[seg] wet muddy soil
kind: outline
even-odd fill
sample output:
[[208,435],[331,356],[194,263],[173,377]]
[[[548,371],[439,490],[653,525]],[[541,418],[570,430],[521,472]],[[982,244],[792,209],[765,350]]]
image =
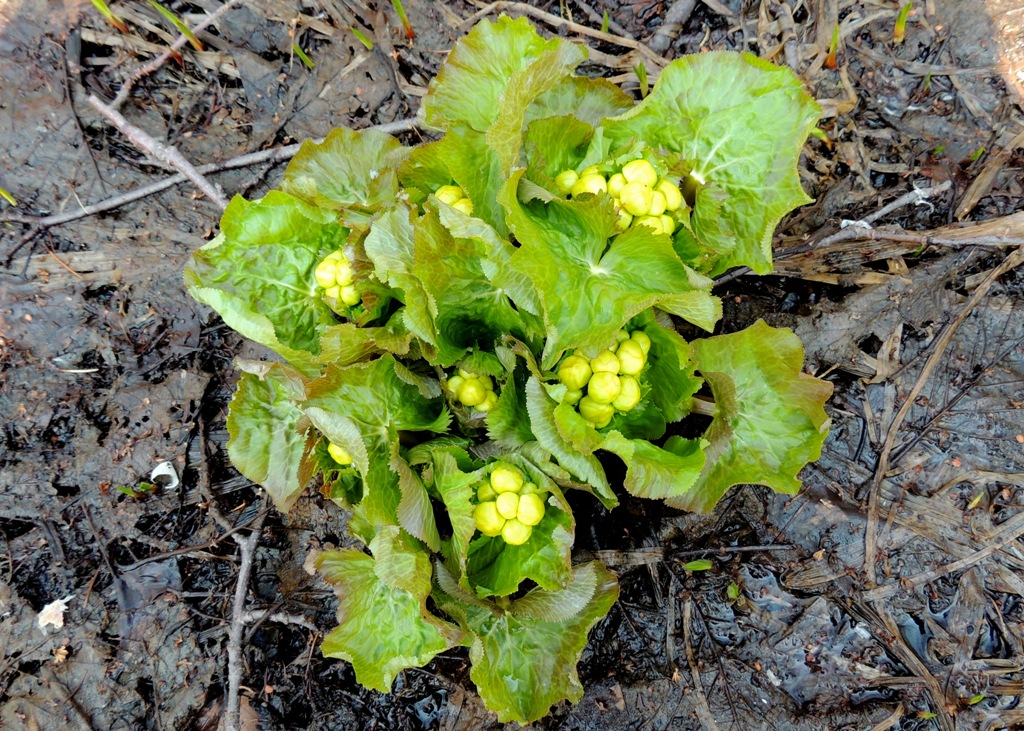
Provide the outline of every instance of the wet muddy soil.
[[[758,318],[794,328],[806,344],[807,368],[835,383],[832,432],[821,461],[805,470],[803,492],[792,498],[758,487],[736,488],[710,516],[688,515],[626,496],[614,515],[579,499],[578,550],[604,559],[620,575],[622,598],[592,634],[579,669],[586,693],[579,705],[559,705],[535,729],[992,729],[1024,727],[1024,414],[1024,271],[993,272],[1024,238],[1023,16],[1015,0],[915,2],[902,44],[892,39],[900,2],[885,0],[702,0],[667,47],[665,58],[712,49],[742,49],[793,66],[822,105],[824,140],[811,140],[801,164],[802,181],[816,202],[790,215],[776,234],[778,265],[773,277],[730,276],[718,288],[726,303],[725,330],[740,329]],[[111,2],[130,30],[118,32],[86,1],[0,3],[0,185],[18,204],[0,204],[0,726],[12,729],[217,729],[226,691],[226,645],[240,555],[232,535],[261,524],[248,595],[241,708],[244,729],[488,729],[500,726],[475,695],[465,651],[450,651],[422,669],[402,672],[389,696],[362,689],[346,663],[321,657],[318,644],[333,622],[334,592],[302,568],[308,551],[345,542],[340,510],[310,494],[288,516],[264,511],[262,497],[227,461],[225,417],[238,357],[266,357],[185,294],[180,275],[188,256],[217,230],[218,209],[186,182],[96,214],[78,215],[83,208],[175,174],[137,150],[86,102],[90,93],[111,101],[128,73],[161,52],[176,37],[147,2]],[[200,35],[205,51],[188,50],[137,83],[122,111],[127,119],[199,166],[324,135],[337,124],[361,127],[412,118],[428,81],[479,7],[465,2],[404,2],[417,37],[407,41],[388,2],[242,0]],[[648,41],[675,2],[531,2],[528,6],[596,28],[607,11],[611,34]],[[871,222],[932,233],[942,242],[829,241],[829,236],[913,191],[933,189]],[[602,53],[584,69],[639,89],[628,48],[539,22],[542,32],[566,34]],[[210,173],[227,195],[259,195],[280,180],[281,162]],[[219,0],[168,3],[191,25],[221,6]],[[369,51],[348,29],[363,28],[377,43]],[[712,559],[710,570],[687,570],[697,558]],[[316,62],[307,69],[292,43]]]

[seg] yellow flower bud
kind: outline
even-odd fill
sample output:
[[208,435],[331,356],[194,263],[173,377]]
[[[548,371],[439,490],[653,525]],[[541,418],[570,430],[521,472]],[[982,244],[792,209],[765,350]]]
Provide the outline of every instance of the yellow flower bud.
[[488,391],[484,399],[480,404],[476,406],[476,409],[482,412],[489,412],[498,404],[498,395],[493,391]]
[[643,159],[639,159],[630,162],[623,166],[622,173],[628,183],[639,183],[652,188],[656,183],[658,179],[657,173],[651,164]]
[[616,342],[620,344],[630,338],[630,336],[628,332],[624,330],[619,330],[616,334]]
[[451,204],[452,207],[468,216],[471,216],[473,212],[473,203],[469,198],[463,197]]
[[453,185],[440,186],[435,192],[435,196],[441,201],[449,205],[453,205],[458,200],[464,198],[464,192],[459,186]]
[[518,505],[517,516],[518,521],[528,526],[533,526],[539,524],[545,513],[545,504],[541,495],[535,493],[531,493],[520,497]]
[[672,217],[667,214],[661,214],[660,219],[662,224],[663,232],[669,235],[673,234],[677,226],[676,221]]
[[653,191],[647,186],[640,183],[627,183],[621,190],[619,199],[621,207],[634,216],[643,216],[647,215],[650,209]]
[[619,372],[620,365],[615,353],[610,350],[606,350],[590,361],[590,368],[594,373],[601,372],[608,372],[614,374]]
[[663,194],[658,191],[652,192],[651,203],[648,214],[652,216],[660,216],[666,209],[666,200]]
[[633,215],[621,208],[618,211],[618,219],[615,225],[616,229],[621,232],[626,230],[629,227],[633,220]]
[[528,541],[532,533],[533,527],[524,524],[517,519],[511,519],[506,522],[502,529],[501,534],[506,543],[510,545],[522,545]]
[[599,174],[594,173],[581,176],[571,190],[572,197],[575,198],[586,193],[597,195],[596,194],[607,191],[607,183],[604,177]]
[[655,189],[665,197],[667,211],[674,211],[682,207],[683,199],[680,188],[667,179],[661,179],[658,183]]
[[447,380],[447,384],[448,388],[452,393],[457,395],[460,389],[466,380],[464,377],[457,375]]
[[497,495],[488,481],[484,481],[477,486],[477,496],[478,502],[482,503],[488,501],[494,501]]
[[360,303],[361,297],[357,289],[351,285],[341,287],[339,297],[343,303],[349,306],[354,306]]
[[651,229],[656,234],[663,234],[664,232],[663,225],[660,216],[652,216],[646,215],[636,218],[634,221],[634,226],[645,226]]
[[599,166],[597,165],[591,165],[581,171],[579,175],[582,177],[589,175],[600,175]]
[[618,396],[621,388],[619,378],[617,374],[606,372],[598,372],[593,375],[588,385],[587,392],[590,399],[599,404],[609,404]]
[[461,386],[457,394],[458,399],[466,406],[474,407],[483,402],[486,397],[487,392],[482,383],[477,379],[467,379]]
[[344,448],[332,442],[329,442],[327,450],[332,459],[339,464],[347,466],[352,464],[353,459],[349,452]]
[[498,514],[507,519],[516,518],[520,500],[519,494],[515,492],[504,492],[497,495],[496,502]]
[[649,336],[642,330],[636,330],[631,333],[630,338],[638,343],[642,350],[645,356],[649,353],[651,346],[651,341]]
[[577,403],[583,395],[583,392],[580,388],[575,390],[567,390],[562,398],[562,403],[573,405]]
[[613,198],[619,198],[623,187],[625,186],[627,182],[624,176],[620,173],[615,173],[607,180],[608,192]]
[[592,423],[597,428],[602,428],[608,424],[616,411],[611,404],[602,404],[595,401],[589,396],[584,396],[579,403],[579,411],[582,417]]
[[478,504],[473,513],[477,529],[485,535],[493,537],[501,534],[507,521],[498,513],[496,504],[493,500]]
[[638,382],[634,377],[626,375],[627,376],[620,376],[620,391],[618,396],[613,400],[612,405],[617,411],[627,412],[632,410],[637,404],[641,397],[641,390]]
[[636,376],[641,372],[646,362],[646,357],[639,343],[633,340],[626,340],[620,344],[616,352],[618,358],[620,363],[619,373],[631,376]]
[[571,355],[564,359],[558,370],[558,378],[569,390],[579,390],[585,387],[591,376],[591,366],[587,359],[578,355]]
[[557,175],[555,178],[556,185],[561,193],[568,196],[571,192],[573,187],[579,179],[579,175],[573,170],[565,170]]
[[500,464],[492,470],[490,477],[490,482],[492,486],[497,493],[514,492],[518,493],[524,483],[524,478],[522,473],[516,468],[512,466],[504,464]]

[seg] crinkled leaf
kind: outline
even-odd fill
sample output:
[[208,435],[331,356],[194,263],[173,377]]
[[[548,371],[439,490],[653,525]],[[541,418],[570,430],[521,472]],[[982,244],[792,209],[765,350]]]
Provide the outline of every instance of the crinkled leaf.
[[265,488],[279,510],[287,511],[294,505],[305,486],[305,481],[300,479],[300,468],[306,449],[306,433],[299,427],[304,414],[298,405],[304,397],[302,381],[295,372],[280,364],[269,364],[262,377],[249,373],[242,374],[231,402],[227,422],[230,439],[227,446],[228,453],[235,468],[247,478]]
[[630,493],[638,497],[657,499],[671,499],[684,495],[691,489],[698,477],[705,462],[705,456],[699,440],[685,440],[674,436],[666,442],[664,449],[644,439],[627,439],[616,431],[611,431],[603,441],[602,448],[618,455],[628,468],[623,485]]
[[567,169],[576,170],[595,131],[591,126],[571,116],[562,116],[537,120],[530,124],[525,135],[527,166],[530,179],[542,184],[547,184],[552,195],[556,192],[553,182],[556,176]]
[[436,345],[437,337],[434,327],[433,317],[436,307],[420,280],[414,273],[415,230],[411,218],[411,212],[405,205],[399,205],[381,215],[373,224],[364,242],[364,249],[374,267],[376,278],[399,290],[399,299],[406,304],[401,314],[406,328],[426,343]]
[[396,674],[407,668],[423,666],[435,656],[458,643],[459,635],[457,628],[430,614],[426,607],[426,599],[430,591],[432,571],[428,556],[403,544],[397,527],[380,529],[370,544],[374,558],[352,549],[323,552],[317,559],[317,566],[327,581],[334,585],[339,598],[338,625],[324,640],[321,650],[325,656],[344,659],[352,663],[358,683],[382,692],[389,692]]
[[307,140],[302,146],[287,168],[281,186],[284,191],[323,209],[341,211],[342,218],[362,223],[373,210],[393,205],[398,195],[397,169],[409,152],[397,139],[377,130],[352,130],[344,127],[332,130],[322,142]]
[[398,475],[401,498],[396,510],[399,525],[411,535],[422,541],[433,551],[440,551],[441,542],[429,495],[420,477],[409,465],[401,455],[397,443],[392,443],[390,467]]
[[461,576],[465,574],[466,566],[466,558],[471,540],[476,530],[475,519],[473,515],[475,490],[476,486],[483,478],[483,469],[464,471],[459,465],[454,455],[441,449],[432,450],[434,486],[443,501],[452,526],[452,534],[445,552],[457,571],[457,575]]
[[491,283],[485,273],[484,257],[488,253],[481,242],[474,238],[455,238],[441,223],[436,212],[428,210],[415,227],[415,249],[414,270],[435,309],[433,313],[438,349],[438,363],[444,367],[450,367],[473,349],[492,349],[506,334],[523,339],[529,329],[506,295]]
[[379,327],[358,327],[352,323],[337,324],[326,329],[321,338],[320,362],[334,364],[344,366],[368,359],[370,356],[386,352],[401,356],[407,355],[410,350],[412,335],[406,328],[403,319],[396,315],[387,325]]
[[[459,601],[437,590],[439,604],[473,634],[470,655],[472,663],[471,677],[488,707],[496,711],[500,722],[516,721],[527,724],[546,715],[553,704],[565,699],[575,702],[584,694],[576,669],[590,629],[604,617],[618,596],[618,586],[614,575],[597,562],[575,566],[573,583],[563,591],[572,594],[565,607],[580,605],[580,596],[593,589],[589,600],[575,613],[562,621],[548,621],[531,616],[542,602],[528,602],[529,594],[522,601],[528,605],[519,613],[515,601],[508,610]],[[583,584],[583,591],[577,588],[576,583]],[[546,602],[550,607],[553,603],[549,597]]]
[[430,84],[428,92],[422,102],[423,117],[427,125],[439,129],[447,129],[456,124],[463,124],[479,132],[485,132],[501,114],[503,98],[514,75],[527,68],[546,52],[555,52],[566,43],[560,39],[543,40],[528,21],[501,16],[495,22],[481,21],[452,48],[443,67]]
[[771,271],[771,236],[782,215],[810,201],[802,189],[796,167],[802,147],[821,112],[816,103],[804,90],[802,83],[788,68],[775,66],[750,54],[717,52],[692,55],[676,60],[662,71],[651,94],[631,111],[605,122],[604,132],[616,144],[635,138],[681,155],[695,179],[727,192],[721,208],[722,219],[737,241],[734,250],[713,265],[712,274],[734,266],[747,265],[760,274]]
[[528,107],[524,123],[528,125],[535,120],[566,115],[570,115],[592,127],[596,127],[605,118],[620,114],[634,106],[634,100],[617,86],[603,78],[591,78],[580,76],[573,76],[563,79],[550,89],[537,96]]
[[272,191],[260,201],[250,202],[238,197],[232,200],[222,218],[222,235],[195,253],[185,273],[185,281],[192,296],[215,309],[229,326],[245,336],[275,350],[291,362],[308,372],[317,370],[313,363],[320,350],[320,337],[326,328],[336,323],[336,318],[319,293],[313,274],[316,266],[327,255],[345,244],[348,230],[337,224],[332,216],[280,191]]
[[619,235],[608,246],[608,239],[615,231],[615,215],[610,198],[602,194],[588,200],[522,204],[516,192],[523,171],[516,172],[503,190],[500,200],[509,212],[508,221],[521,245],[511,263],[530,278],[540,293],[548,336],[541,365],[549,369],[566,349],[579,348],[592,357],[615,342],[615,334],[632,317],[656,304],[674,310],[686,299],[697,298],[710,304],[702,313],[696,302],[689,302],[684,312],[697,324],[710,330],[721,307],[716,297],[694,288],[695,276],[678,259],[667,236],[654,234],[648,227],[634,227]]
[[527,378],[526,367],[519,366],[501,388],[497,405],[487,414],[486,421],[488,437],[504,448],[513,449],[536,439],[530,428],[530,420],[526,405],[524,388]]
[[[417,386],[402,380],[396,370],[403,367],[389,354],[374,361],[341,368],[331,364],[323,376],[309,384],[306,406],[312,419],[321,419],[321,426],[327,425],[313,408],[345,418],[357,428],[366,446],[367,471],[363,472],[361,464],[356,464],[364,479],[364,499],[355,511],[356,525],[378,526],[397,523],[403,491],[398,475],[391,466],[400,431],[431,431],[443,433],[451,420],[442,398],[426,398]],[[429,537],[424,516],[405,527]],[[415,508],[407,508],[406,518],[415,514]],[[406,485],[407,501],[417,497],[409,493]]]
[[699,340],[692,342],[698,369],[710,385],[715,398],[716,414],[705,435],[707,462],[699,478],[689,492],[667,502],[672,506],[703,512],[710,511],[730,486],[738,484],[764,484],[782,493],[795,494],[801,484],[796,475],[805,465],[819,457],[830,421],[823,407],[832,392],[831,384],[803,373],[803,348],[797,336],[787,329],[775,329],[760,321],[740,332]]
[[608,509],[615,507],[618,502],[609,484],[601,463],[591,454],[583,454],[560,434],[554,413],[559,404],[548,395],[544,387],[536,377],[531,377],[526,386],[527,409],[530,416],[531,428],[540,446],[554,457],[561,466],[586,484]]

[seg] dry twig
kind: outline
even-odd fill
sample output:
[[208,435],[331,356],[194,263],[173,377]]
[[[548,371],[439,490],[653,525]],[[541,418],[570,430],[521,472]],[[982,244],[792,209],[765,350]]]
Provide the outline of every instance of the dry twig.
[[[46,229],[117,208],[148,197],[188,180],[184,174],[180,173],[151,184],[143,186],[75,210],[47,216],[36,216],[12,213],[0,216],[0,223],[17,223],[32,226],[7,256],[4,266],[9,266],[15,255],[27,242]],[[203,175],[265,163],[275,163],[291,159],[300,149],[301,143],[245,154],[222,162],[205,164],[194,168]],[[416,128],[419,123],[414,119],[405,119],[368,128],[394,134]]]
[[138,149],[153,158],[172,166],[194,183],[204,194],[223,211],[228,205],[221,190],[212,184],[173,146],[166,146],[141,129],[130,123],[114,108],[106,104],[94,95],[90,95],[86,100],[120,131]]
[[[712,713],[702,683],[699,670],[692,647],[690,628],[692,613],[692,599],[688,598],[684,602],[682,619],[683,623],[684,641],[687,659],[695,692],[695,703],[697,714],[705,731],[719,731]],[[673,596],[670,600],[674,600]]]
[[227,648],[228,664],[228,689],[224,714],[224,731],[239,731],[239,717],[240,707],[239,694],[241,682],[242,662],[242,637],[245,626],[245,603],[248,590],[248,584],[254,560],[255,550],[260,538],[263,521],[267,515],[267,511],[261,511],[259,515],[253,522],[250,534],[244,539],[236,534],[231,537],[239,544],[240,556],[239,572],[233,601],[232,614]]

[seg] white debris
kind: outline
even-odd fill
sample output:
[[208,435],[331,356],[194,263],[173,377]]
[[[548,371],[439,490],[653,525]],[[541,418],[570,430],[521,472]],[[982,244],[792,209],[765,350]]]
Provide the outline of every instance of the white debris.
[[177,488],[180,482],[176,471],[172,463],[167,460],[158,464],[152,471],[150,475],[150,481],[155,484],[166,490],[173,490]]
[[52,626],[57,629],[63,628],[64,624],[64,613],[67,609],[68,603],[74,596],[73,594],[62,599],[56,600],[45,606],[40,612],[37,619],[38,626],[45,634],[47,626]]

